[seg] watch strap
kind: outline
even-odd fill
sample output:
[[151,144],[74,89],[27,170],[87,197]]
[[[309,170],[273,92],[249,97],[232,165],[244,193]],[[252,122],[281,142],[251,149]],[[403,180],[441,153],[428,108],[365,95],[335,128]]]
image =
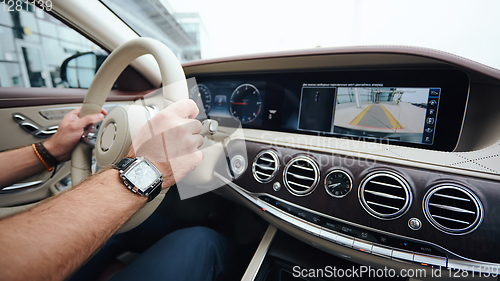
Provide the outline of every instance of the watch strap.
[[124,171],[122,170],[124,170],[130,166],[136,159],[134,158],[124,158],[122,159],[114,165],[116,169]]
[[147,202],[149,202],[153,200],[161,191],[162,190],[161,186],[163,181],[159,181],[157,185],[153,187],[153,189],[148,196],[148,198]]

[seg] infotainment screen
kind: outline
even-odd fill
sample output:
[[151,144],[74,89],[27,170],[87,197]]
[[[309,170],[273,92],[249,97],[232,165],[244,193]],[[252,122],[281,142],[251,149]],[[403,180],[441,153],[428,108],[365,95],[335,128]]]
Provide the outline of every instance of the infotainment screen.
[[366,137],[432,145],[439,111],[440,88],[421,88],[366,86],[358,86],[350,85],[346,87],[342,84],[309,84],[304,83],[301,90],[299,118],[297,128],[299,130],[338,134],[349,136]]
[[468,99],[469,78],[464,72],[445,69],[397,69],[392,70],[363,70],[325,71],[317,70],[281,73],[263,73],[230,75],[216,74],[196,77],[196,85],[190,85],[190,97],[199,103],[201,115],[216,120],[223,127],[235,127],[282,132],[314,136],[323,136],[389,144],[444,151],[453,151],[458,143]]

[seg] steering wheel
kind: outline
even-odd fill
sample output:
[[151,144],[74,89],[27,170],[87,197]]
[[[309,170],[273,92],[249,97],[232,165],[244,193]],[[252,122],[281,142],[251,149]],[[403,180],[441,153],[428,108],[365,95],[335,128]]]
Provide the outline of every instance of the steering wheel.
[[[143,55],[150,54],[155,58],[161,73],[163,97],[163,106],[167,106],[173,102],[189,98],[189,94],[184,71],[177,58],[169,48],[159,41],[148,38],[138,38],[127,42],[112,52],[99,69],[89,88],[81,110],[80,117],[90,114],[99,113],[111,90],[114,83],[125,68],[134,60]],[[139,127],[148,119],[140,118],[146,110],[143,106],[138,110],[131,110],[127,108],[116,108],[104,120],[98,133],[95,149],[97,159],[105,159],[108,164],[116,163],[128,153],[132,138],[129,131]],[[71,168],[72,185],[74,186],[91,175],[91,160],[93,147],[83,143],[79,143],[72,153]],[[142,208],[127,222],[119,229],[118,233],[128,231],[141,223],[151,215],[163,199],[167,190],[163,190],[157,197]],[[138,114],[138,118],[129,116],[131,114]]]

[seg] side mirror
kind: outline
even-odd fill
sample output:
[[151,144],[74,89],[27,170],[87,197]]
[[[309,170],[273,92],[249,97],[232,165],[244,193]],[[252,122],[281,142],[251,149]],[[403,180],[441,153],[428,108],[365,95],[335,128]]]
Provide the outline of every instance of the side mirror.
[[65,87],[70,88],[88,88],[90,85],[97,71],[107,57],[108,56],[105,52],[97,51],[93,52],[78,53],[68,58],[62,63],[60,71],[61,77],[62,82]]

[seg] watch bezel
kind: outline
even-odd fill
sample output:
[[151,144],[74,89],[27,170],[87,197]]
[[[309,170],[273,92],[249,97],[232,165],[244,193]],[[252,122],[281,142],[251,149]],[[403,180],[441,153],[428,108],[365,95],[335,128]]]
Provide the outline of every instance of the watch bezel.
[[[149,196],[158,186],[158,185],[162,183],[163,178],[163,174],[149,161],[143,157],[138,157],[132,164],[125,169],[120,171],[120,177],[123,179],[125,186],[133,192],[145,196]],[[137,166],[143,162],[147,164],[149,168],[151,168],[158,176],[149,187],[149,188],[143,191],[136,186],[126,175],[129,171],[134,169]]]

